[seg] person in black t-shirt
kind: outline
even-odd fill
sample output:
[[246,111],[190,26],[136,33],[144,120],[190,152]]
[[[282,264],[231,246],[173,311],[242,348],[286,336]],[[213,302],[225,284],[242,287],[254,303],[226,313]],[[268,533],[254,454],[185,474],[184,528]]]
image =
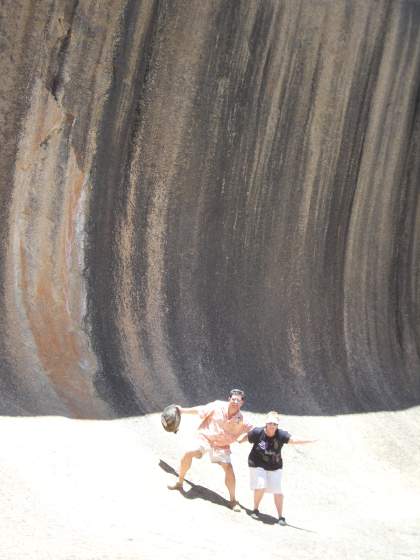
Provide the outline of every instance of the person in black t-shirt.
[[278,428],[279,422],[279,417],[277,412],[271,410],[266,417],[264,427],[257,427],[248,432],[240,441],[241,442],[248,440],[253,446],[248,458],[248,464],[250,471],[250,484],[251,488],[254,492],[254,509],[251,516],[257,520],[259,516],[259,505],[265,493],[272,493],[279,518],[278,522],[281,526],[287,524],[283,515],[283,495],[281,489],[281,483],[283,463],[281,453],[282,446],[285,444],[301,444],[314,442],[314,439],[299,439],[291,436],[291,434]]

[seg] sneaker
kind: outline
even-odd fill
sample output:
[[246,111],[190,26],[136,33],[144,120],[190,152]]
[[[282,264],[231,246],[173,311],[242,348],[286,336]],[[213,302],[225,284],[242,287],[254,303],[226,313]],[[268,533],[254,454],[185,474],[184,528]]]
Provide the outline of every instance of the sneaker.
[[179,481],[178,481],[174,484],[168,484],[167,487],[170,490],[175,490],[182,491],[183,489],[183,483]]
[[287,525],[286,521],[284,517],[280,517],[277,523],[282,526],[283,526]]
[[239,504],[236,500],[229,502],[229,507],[235,512],[240,512],[241,510],[241,508]]
[[251,518],[255,519],[259,519],[260,513],[258,509],[254,509],[251,514]]

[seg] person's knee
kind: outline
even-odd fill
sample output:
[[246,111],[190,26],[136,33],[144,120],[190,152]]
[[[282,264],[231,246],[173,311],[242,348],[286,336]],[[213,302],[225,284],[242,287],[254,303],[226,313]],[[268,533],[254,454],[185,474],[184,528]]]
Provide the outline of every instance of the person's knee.
[[235,474],[233,468],[231,464],[224,463],[220,463],[223,468],[226,476],[230,478],[231,480],[235,480]]
[[201,458],[202,454],[203,453],[199,450],[189,450],[185,452],[182,458],[182,460],[191,460],[194,458]]

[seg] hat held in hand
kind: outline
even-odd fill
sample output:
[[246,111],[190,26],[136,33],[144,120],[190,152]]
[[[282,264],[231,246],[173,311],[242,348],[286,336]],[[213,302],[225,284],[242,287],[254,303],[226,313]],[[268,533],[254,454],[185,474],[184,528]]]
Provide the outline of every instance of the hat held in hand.
[[172,404],[165,408],[161,414],[161,422],[164,429],[169,432],[177,433],[181,420],[181,416],[178,405]]

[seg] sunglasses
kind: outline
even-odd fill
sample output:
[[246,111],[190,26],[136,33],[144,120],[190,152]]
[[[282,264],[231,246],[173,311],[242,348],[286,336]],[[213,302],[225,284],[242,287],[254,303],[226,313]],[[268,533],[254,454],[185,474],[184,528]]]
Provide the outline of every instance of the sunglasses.
[[245,400],[245,394],[243,391],[238,389],[239,390],[233,389],[235,390],[231,390],[229,396],[230,400],[234,401],[239,402],[239,400]]

